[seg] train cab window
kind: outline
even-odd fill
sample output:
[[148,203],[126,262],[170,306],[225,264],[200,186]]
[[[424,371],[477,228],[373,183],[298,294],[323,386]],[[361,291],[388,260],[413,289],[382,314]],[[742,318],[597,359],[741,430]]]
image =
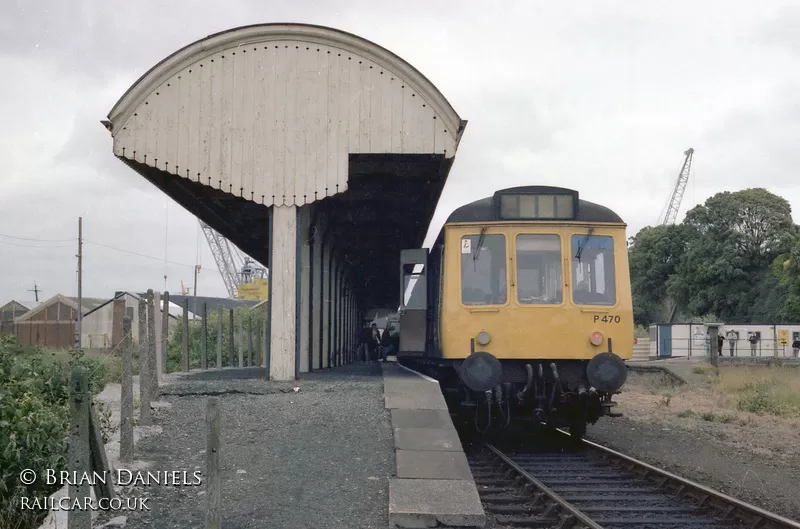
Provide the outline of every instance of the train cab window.
[[584,305],[612,305],[616,304],[614,253],[613,238],[609,236],[595,236],[588,234],[576,234],[571,237],[572,285],[573,299],[574,303]]
[[493,305],[507,303],[507,291],[506,250],[505,236],[501,234],[483,235],[469,235],[461,238],[461,281],[462,303],[466,305]]
[[560,236],[553,234],[521,234],[516,237],[516,274],[517,296],[519,303],[526,304],[561,304],[563,295],[561,245]]

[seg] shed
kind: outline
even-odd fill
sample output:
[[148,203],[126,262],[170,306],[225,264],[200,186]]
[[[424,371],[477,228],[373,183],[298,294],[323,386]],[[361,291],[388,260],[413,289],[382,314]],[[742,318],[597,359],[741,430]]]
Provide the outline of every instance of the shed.
[[11,301],[0,307],[0,334],[14,334],[14,320],[18,317],[23,315],[31,309],[16,300],[11,300]]
[[[134,345],[138,345],[138,335],[139,323],[138,306],[140,299],[146,299],[144,293],[135,293],[124,291],[117,291],[113,298],[108,299],[84,314],[81,329],[81,344],[83,349],[114,349],[122,340],[123,318],[126,314],[131,317],[133,333],[132,340]],[[179,317],[182,309],[175,303],[170,301],[168,312],[170,319],[169,333],[171,337],[179,321]],[[163,306],[156,312],[160,317],[163,313]]]
[[[77,297],[69,297],[58,294],[52,297],[35,308],[15,319],[15,333],[24,345],[43,347],[50,349],[69,349],[74,345],[75,335],[75,327],[78,311]],[[83,298],[81,304],[84,315],[107,300],[98,298]]]

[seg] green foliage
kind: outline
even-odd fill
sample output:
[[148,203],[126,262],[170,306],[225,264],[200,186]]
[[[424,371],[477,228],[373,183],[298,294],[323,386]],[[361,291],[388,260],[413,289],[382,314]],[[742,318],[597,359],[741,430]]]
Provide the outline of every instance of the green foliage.
[[[240,330],[244,346],[246,364],[249,345],[249,333],[252,328],[253,349],[257,350],[264,337],[265,311],[237,308],[234,312],[234,365],[238,364],[238,355]],[[181,371],[181,355],[183,339],[183,321],[177,325],[168,345],[167,366],[169,372]],[[193,321],[189,320],[189,353],[190,369],[200,368],[202,326],[200,319]],[[209,307],[208,312],[207,335],[207,367],[216,367],[218,311]],[[231,331],[229,309],[224,309],[222,321],[223,326],[222,341],[222,367],[228,366],[228,352]],[[263,355],[264,347],[263,343],[261,349]]]
[[667,307],[669,280],[674,276],[688,245],[694,233],[685,226],[660,226],[644,228],[631,239],[629,260],[632,293],[634,301],[634,322],[640,325],[648,325],[653,322],[664,321],[668,318]]
[[758,380],[747,383],[739,395],[736,409],[756,413],[763,413],[787,417],[800,417],[800,395],[779,391],[771,380]]
[[[40,477],[48,468],[58,471],[67,469],[69,418],[69,370],[77,366],[85,366],[89,371],[89,385],[93,393],[100,392],[106,383],[107,365],[101,358],[88,357],[79,352],[72,352],[69,362],[63,363],[38,348],[23,347],[14,336],[0,336],[0,526],[17,528],[36,527],[44,513],[19,512],[20,496],[45,497],[56,491],[59,487],[47,486],[39,479],[33,486],[23,486],[19,481],[20,471],[32,468]],[[101,415],[108,417],[100,408]]]
[[646,227],[633,237],[630,252],[631,280],[636,323],[644,325],[668,320],[668,302],[675,302],[683,319],[694,319],[704,314],[717,321],[755,322],[800,319],[800,246],[797,227],[792,222],[790,205],[786,200],[762,188],[718,193],[688,212],[682,225]]

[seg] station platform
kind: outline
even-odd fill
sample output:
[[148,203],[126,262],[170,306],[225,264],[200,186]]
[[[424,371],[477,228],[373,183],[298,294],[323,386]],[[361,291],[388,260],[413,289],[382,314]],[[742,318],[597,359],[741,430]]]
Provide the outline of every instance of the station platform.
[[[354,364],[306,374],[295,382],[266,382],[264,368],[223,369],[181,374],[162,387],[160,399],[152,411],[161,433],[142,438],[135,447],[135,467],[153,471],[204,471],[206,440],[205,409],[208,396],[220,397],[221,417],[222,526],[230,528],[291,528],[482,527],[485,522],[484,512],[464,454],[437,383],[392,362],[381,364]],[[119,489],[123,497],[149,497],[149,511],[126,512],[129,527],[205,527],[205,485],[177,487],[151,486]]]

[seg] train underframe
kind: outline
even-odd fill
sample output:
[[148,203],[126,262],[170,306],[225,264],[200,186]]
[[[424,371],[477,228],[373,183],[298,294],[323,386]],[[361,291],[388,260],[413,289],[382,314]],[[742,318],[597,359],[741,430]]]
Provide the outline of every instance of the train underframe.
[[[479,434],[506,429],[512,426],[528,425],[528,430],[568,427],[572,438],[583,438],[588,424],[593,424],[602,416],[618,417],[622,415],[613,411],[616,404],[612,399],[624,383],[626,368],[623,361],[614,355],[610,362],[605,357],[600,368],[605,376],[598,378],[598,363],[585,360],[542,359],[532,360],[498,360],[487,353],[481,353],[494,359],[476,368],[476,361],[470,362],[474,354],[466,360],[401,359],[403,364],[438,380],[450,410],[464,421],[470,418]],[[487,374],[492,368],[500,373]],[[471,368],[473,376],[466,372]]]

